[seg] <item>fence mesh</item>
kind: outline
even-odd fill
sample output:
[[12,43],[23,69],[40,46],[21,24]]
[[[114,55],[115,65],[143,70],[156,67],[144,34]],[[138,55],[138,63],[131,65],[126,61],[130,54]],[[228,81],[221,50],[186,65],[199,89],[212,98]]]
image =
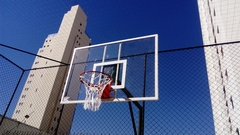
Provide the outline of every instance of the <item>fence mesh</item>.
[[[12,96],[17,88],[23,72],[24,72],[22,69],[13,63],[11,63],[13,62],[2,55],[0,55],[0,92],[0,103],[1,101],[0,108],[0,115],[4,115],[11,116],[11,114],[6,114],[8,109],[11,102]],[[1,118],[0,120],[1,122]]]
[[[1,82],[0,86],[1,96],[1,115],[3,115],[16,87],[20,91],[15,93],[14,98],[15,102],[10,103],[12,104],[0,127],[4,127],[6,132],[18,133],[29,128],[29,126],[33,128],[29,133],[37,133],[36,129],[44,129],[46,134],[62,133],[69,134],[161,134],[165,135],[170,134],[180,134],[184,135],[189,134],[209,134],[239,134],[240,115],[239,114],[239,76],[239,43],[227,44],[203,47],[192,48],[164,51],[159,51],[159,101],[148,101],[112,103],[102,103],[99,111],[93,112],[84,110],[82,104],[67,104],[63,105],[59,104],[64,84],[65,71],[69,66],[60,66],[48,67],[31,70],[24,70],[25,77],[21,78],[23,71],[3,56],[0,57],[1,65]],[[28,87],[28,82],[35,87],[45,86],[54,83],[54,90],[44,89],[31,89],[32,87]],[[21,126],[11,127],[11,122],[4,122],[10,119],[14,122],[20,123],[28,128],[20,128]],[[55,70],[62,71],[57,80],[52,80]],[[151,85],[146,85],[146,92],[151,90]],[[45,110],[45,112],[39,116],[38,110]],[[44,91],[45,95],[38,95],[38,91]],[[50,96],[49,100],[44,100],[45,96]],[[43,117],[44,118],[39,126],[39,120]],[[154,64],[147,61],[148,66]],[[33,78],[38,78],[36,83]],[[152,54],[148,54],[149,60]],[[18,87],[18,81],[22,82]],[[26,94],[31,91],[34,94]],[[152,84],[152,82],[148,82],[147,78],[147,83]]]

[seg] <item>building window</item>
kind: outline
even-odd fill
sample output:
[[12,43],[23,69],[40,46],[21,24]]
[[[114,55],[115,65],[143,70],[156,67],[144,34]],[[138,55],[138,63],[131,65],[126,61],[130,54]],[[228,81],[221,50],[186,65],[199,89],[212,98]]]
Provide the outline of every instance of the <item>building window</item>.
[[221,63],[220,58],[218,62],[220,68],[221,70]]
[[20,101],[19,106],[22,106],[23,104],[23,102],[21,102]]
[[36,64],[40,63],[38,62],[38,61],[34,63]]
[[221,45],[221,49],[222,57],[224,56],[223,47]]
[[49,47],[49,45],[46,46]]
[[48,42],[48,40],[45,41]]
[[225,72],[225,76],[227,77],[228,80],[228,73],[226,68]]
[[82,26],[82,23],[80,23],[80,26]]
[[51,127],[51,130],[53,130],[53,127]]
[[28,85],[29,84],[33,81],[27,81]]
[[30,77],[33,77],[34,75],[35,74],[31,74]]
[[30,109],[32,106],[32,104],[30,104]]
[[14,113],[19,114],[20,112],[20,110],[16,110],[16,112]]
[[80,32],[80,29],[77,30]]
[[224,97],[226,100],[226,91],[225,86],[223,86]]
[[49,51],[52,52],[52,49]]
[[54,121],[56,121],[56,117],[54,117]]
[[48,41],[51,42],[51,40]]
[[30,89],[28,88],[23,89],[26,91],[27,91]]
[[78,43],[78,41],[75,42]]
[[26,96],[27,95],[22,95],[22,98],[25,98]]
[[45,50],[40,50],[40,53],[44,51]]
[[48,63],[46,60],[45,65]]
[[43,74],[41,74],[41,79],[43,76]]
[[234,105],[232,96],[230,97],[230,101],[232,104],[232,109],[234,109]]
[[35,92],[39,91],[38,90],[38,88],[36,88]]

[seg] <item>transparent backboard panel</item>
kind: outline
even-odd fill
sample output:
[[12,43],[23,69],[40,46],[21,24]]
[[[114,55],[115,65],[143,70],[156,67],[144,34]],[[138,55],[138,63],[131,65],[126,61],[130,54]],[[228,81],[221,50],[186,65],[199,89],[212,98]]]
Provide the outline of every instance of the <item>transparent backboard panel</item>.
[[61,100],[61,103],[65,104],[76,103],[84,103],[85,98],[86,94],[86,89],[84,85],[79,81],[79,76],[82,72],[94,70],[102,72],[106,72],[111,75],[113,73],[106,71],[107,67],[113,68],[115,72],[113,76],[113,80],[112,87],[116,92],[116,96],[114,92],[111,93],[111,98],[106,99],[102,99],[103,102],[115,102],[130,101],[153,100],[158,100],[158,37],[157,35],[150,35],[146,36],[122,40],[100,44],[88,46],[77,48],[75,48],[66,81]]

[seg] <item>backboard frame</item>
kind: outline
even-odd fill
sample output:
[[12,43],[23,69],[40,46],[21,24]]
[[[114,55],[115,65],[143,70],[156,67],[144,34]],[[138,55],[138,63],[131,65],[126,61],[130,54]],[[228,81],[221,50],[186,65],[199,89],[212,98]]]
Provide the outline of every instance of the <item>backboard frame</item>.
[[[122,98],[118,98],[102,99],[102,102],[115,102],[142,101],[157,100],[159,99],[158,82],[158,37],[157,33],[152,35],[145,36],[133,38],[121,40],[110,42],[104,43],[88,46],[81,47],[77,48],[74,49],[73,55],[69,69],[73,68],[72,67],[72,62],[73,64],[75,54],[77,50],[82,49],[88,49],[96,47],[107,46],[111,44],[120,44],[119,47],[118,54],[122,53],[121,52],[121,43],[126,42],[143,39],[148,38],[154,38],[155,42],[154,40],[154,71],[154,96],[150,97],[134,97]],[[118,56],[118,60],[117,60],[114,62],[105,62],[104,59],[103,59],[102,63],[95,63],[93,69],[96,69],[96,66],[103,65],[116,64],[120,63],[124,63],[123,69],[124,71],[122,75],[125,79],[126,74],[127,71],[126,70],[127,61],[125,60],[119,60],[120,56]],[[65,85],[64,88],[60,103],[63,104],[80,104],[84,103],[84,100],[64,100],[65,94],[67,91],[67,85]],[[120,89],[124,88],[125,81],[123,78],[121,86],[116,86],[115,89]],[[66,82],[70,81],[69,80],[70,72],[70,69],[68,73],[67,75]],[[105,53],[103,55],[103,57],[105,57]],[[105,49],[104,49],[104,52],[107,50]]]
[[[102,66],[109,65],[118,64],[122,63],[123,65],[123,69],[121,82],[123,82],[119,85],[117,85],[117,82],[116,85],[110,86],[114,89],[121,89],[125,87],[125,82],[126,74],[127,60],[116,60],[118,61],[105,62],[101,63],[97,63],[93,65],[93,71],[96,71],[96,67],[98,66]],[[116,77],[115,79],[117,79]],[[116,82],[116,80],[114,81]]]

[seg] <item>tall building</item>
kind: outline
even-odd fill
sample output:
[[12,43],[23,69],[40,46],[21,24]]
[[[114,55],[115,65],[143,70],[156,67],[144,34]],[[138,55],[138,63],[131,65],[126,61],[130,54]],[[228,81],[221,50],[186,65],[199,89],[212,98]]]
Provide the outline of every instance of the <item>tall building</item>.
[[[216,135],[228,135],[233,134],[240,135],[240,97],[239,99],[240,93],[240,43],[233,43],[226,45],[220,45],[211,47],[207,47],[203,50],[205,51],[206,64],[208,75],[208,79],[210,91],[214,123],[215,131]],[[236,41],[240,41],[240,0],[198,0],[198,4],[199,10],[203,41],[204,45],[224,43],[228,43]]]
[[[59,104],[60,99],[64,85],[68,68],[67,66],[56,67],[59,63],[51,60],[42,58],[37,56],[31,68],[50,67],[37,70],[31,70],[27,79],[16,107],[12,118],[37,128],[48,133],[53,133],[57,128],[59,132],[67,133],[70,129],[71,123],[75,108],[75,105],[68,105],[63,107],[63,105]],[[57,33],[48,35],[48,36],[44,42],[43,46],[39,49],[38,54],[39,55],[50,58],[54,60],[63,62],[64,63],[70,63],[70,62],[74,48],[79,47],[85,46],[90,44],[90,40],[85,32],[87,16],[81,8],[80,6],[76,5],[71,8],[71,10],[66,13],[63,18],[59,29]]]

